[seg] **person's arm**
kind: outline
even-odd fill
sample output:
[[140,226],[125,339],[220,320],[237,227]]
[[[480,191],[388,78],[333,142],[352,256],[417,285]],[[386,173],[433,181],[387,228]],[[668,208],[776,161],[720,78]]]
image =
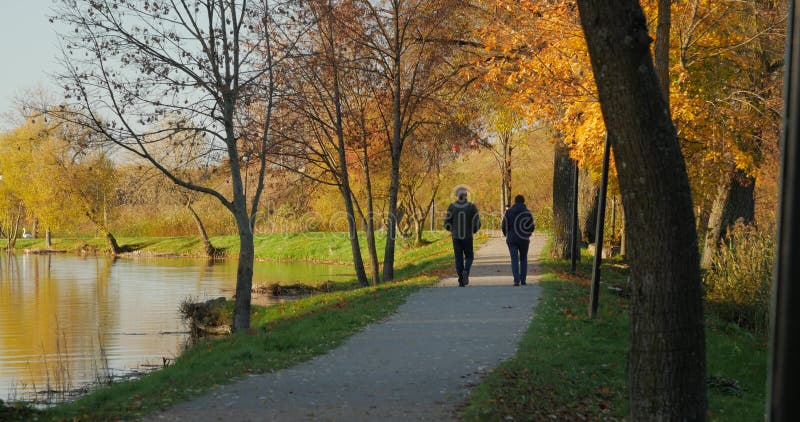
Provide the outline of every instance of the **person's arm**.
[[444,221],[444,229],[448,231],[452,232],[453,207],[452,203],[448,208],[446,214]]
[[504,213],[501,223],[501,228],[503,235],[507,237],[507,229],[508,221],[507,219],[508,213],[507,209]]
[[474,213],[475,211],[473,222],[473,234],[478,232],[481,227],[481,223],[479,213],[476,206],[473,203]]

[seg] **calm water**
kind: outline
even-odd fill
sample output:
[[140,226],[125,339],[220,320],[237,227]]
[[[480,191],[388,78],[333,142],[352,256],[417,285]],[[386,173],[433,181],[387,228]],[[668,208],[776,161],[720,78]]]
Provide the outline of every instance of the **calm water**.
[[[0,254],[0,399],[23,396],[31,391],[51,388],[78,387],[95,379],[100,369],[107,366],[116,374],[144,365],[161,364],[164,357],[171,358],[178,354],[187,338],[186,329],[177,313],[180,302],[187,298],[203,299],[224,295],[230,297],[235,289],[236,261],[214,262],[198,259],[151,258],[119,259],[49,255],[14,255]],[[254,272],[254,285],[280,281],[298,282],[351,279],[351,267],[314,264],[256,262]]]

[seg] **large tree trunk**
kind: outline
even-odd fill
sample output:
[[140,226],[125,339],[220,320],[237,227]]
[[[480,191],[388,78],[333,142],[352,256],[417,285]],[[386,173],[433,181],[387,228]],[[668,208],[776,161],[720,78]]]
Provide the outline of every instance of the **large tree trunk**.
[[204,225],[201,219],[197,213],[191,205],[191,201],[187,201],[186,206],[193,218],[195,222],[201,237],[204,247],[204,251],[207,256],[212,257],[216,255],[216,250],[211,243]]
[[709,217],[701,262],[701,268],[710,268],[713,256],[721,240],[725,238],[729,229],[740,219],[746,224],[751,224],[754,219],[755,198],[754,191],[755,179],[740,170],[736,169],[730,179],[719,186]]
[[570,256],[571,246],[573,185],[573,177],[574,161],[568,156],[569,149],[559,140],[554,147],[553,186],[553,247],[552,252],[554,257],[567,260]]
[[704,322],[697,242],[689,183],[684,161],[651,58],[647,23],[638,0],[601,1],[597,0],[579,0],[580,19],[585,33],[604,118],[612,145],[622,193],[629,244],[628,255],[631,277],[631,347],[629,355],[630,420],[700,421],[706,418],[705,345]]

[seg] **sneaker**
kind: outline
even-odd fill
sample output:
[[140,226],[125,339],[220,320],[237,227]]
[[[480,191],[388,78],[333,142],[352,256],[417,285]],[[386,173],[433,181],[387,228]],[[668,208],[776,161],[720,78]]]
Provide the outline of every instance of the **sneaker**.
[[516,286],[520,286],[520,283],[516,281],[515,281],[513,285]]
[[469,272],[464,272],[463,277],[463,282],[464,286],[468,285],[469,283]]
[[458,283],[459,287],[464,287],[465,285],[464,280],[464,276],[461,274],[459,274],[458,277]]
[[524,280],[519,283],[524,286],[525,284],[526,286],[526,282]]

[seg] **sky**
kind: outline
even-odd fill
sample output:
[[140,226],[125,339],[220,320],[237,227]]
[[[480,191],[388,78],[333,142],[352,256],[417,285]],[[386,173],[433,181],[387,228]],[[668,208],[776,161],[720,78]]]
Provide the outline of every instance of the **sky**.
[[57,60],[59,50],[55,26],[48,21],[55,0],[0,0],[0,16],[4,17],[0,29],[0,99],[0,124],[0,128],[4,128],[9,124],[3,115],[14,111],[14,98],[20,96],[27,90],[42,87],[54,96],[61,94],[49,74],[56,73],[59,67]]

